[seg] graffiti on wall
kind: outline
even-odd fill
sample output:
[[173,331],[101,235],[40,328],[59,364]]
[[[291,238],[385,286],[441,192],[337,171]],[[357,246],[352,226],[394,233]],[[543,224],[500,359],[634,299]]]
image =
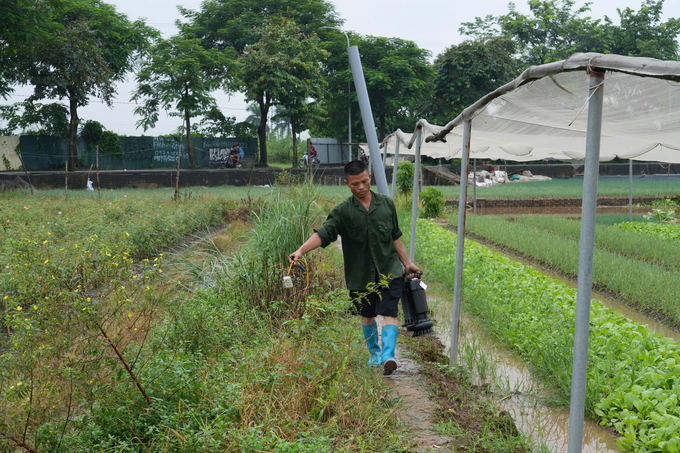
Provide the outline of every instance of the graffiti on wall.
[[[154,165],[158,164],[159,167],[168,166],[168,164],[173,163],[176,165],[179,151],[179,143],[176,139],[161,137],[154,137],[153,141],[154,155],[153,159]],[[187,158],[185,147],[182,151],[182,159]]]

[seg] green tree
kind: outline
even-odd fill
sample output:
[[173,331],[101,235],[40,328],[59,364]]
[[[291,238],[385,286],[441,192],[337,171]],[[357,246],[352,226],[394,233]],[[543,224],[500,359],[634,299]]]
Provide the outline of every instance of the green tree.
[[463,23],[459,32],[478,38],[503,35],[511,37],[517,43],[524,65],[537,65],[565,59],[575,52],[603,52],[605,48],[605,33],[601,21],[581,16],[591,10],[588,3],[575,9],[575,0],[528,0],[530,14],[526,15],[517,11],[514,3],[509,3],[509,13],[497,16],[488,15],[483,19],[477,17],[474,22]]
[[146,131],[157,123],[160,109],[165,110],[169,115],[183,118],[186,130],[188,154],[191,168],[195,168],[195,156],[191,138],[192,132],[191,119],[206,112],[211,112],[210,118],[224,122],[219,116],[215,100],[211,93],[223,84],[234,56],[228,49],[225,54],[214,49],[204,49],[198,39],[179,36],[175,36],[169,39],[158,42],[151,50],[148,56],[143,62],[136,78],[138,85],[132,97],[133,101],[142,101],[143,105],[135,108],[135,114],[143,116],[136,124]]
[[444,124],[456,117],[463,109],[475,102],[483,96],[516,77],[521,69],[521,62],[514,57],[516,48],[515,41],[505,36],[473,40],[469,40],[450,47],[436,58],[434,65],[436,72],[433,95],[430,102],[428,117],[434,118],[437,123]]
[[265,26],[254,30],[259,39],[256,43],[247,47],[238,61],[240,67],[238,77],[241,89],[245,92],[247,100],[257,102],[260,112],[260,122],[258,128],[258,134],[260,145],[260,163],[267,164],[266,131],[267,117],[271,107],[278,104],[293,105],[296,99],[307,99],[300,96],[312,96],[320,93],[321,78],[320,63],[325,57],[326,51],[320,48],[318,36],[306,36],[292,20],[284,20],[279,24],[272,22]]
[[605,29],[608,40],[607,45],[607,50],[612,53],[621,55],[650,57],[667,60],[677,60],[679,56],[678,49],[678,36],[680,32],[680,19],[670,19],[665,22],[661,22],[661,18],[664,0],[645,0],[637,12],[628,7],[622,10],[617,8],[620,24],[616,27],[606,15],[605,18]]
[[602,19],[593,19],[584,15],[590,10],[589,3],[575,9],[575,0],[529,0],[530,14],[526,15],[517,11],[514,4],[510,2],[508,14],[496,16],[489,15],[482,19],[478,17],[472,22],[463,23],[460,32],[478,38],[505,36],[509,37],[517,43],[522,62],[526,65],[537,65],[566,59],[575,52],[596,52],[635,56],[642,56],[673,60],[678,58],[678,45],[677,38],[680,31],[680,23],[678,19],[670,19],[665,22],[660,22],[664,0],[644,0],[639,11],[635,12],[632,8],[617,9],[621,25],[615,25],[607,15]]
[[113,6],[98,0],[66,0],[54,3],[50,18],[55,31],[41,41],[33,43],[32,61],[24,62],[23,69],[35,90],[30,100],[51,99],[68,99],[70,121],[69,128],[69,144],[70,164],[74,169],[78,164],[76,143],[79,119],[77,109],[88,104],[90,97],[96,97],[110,105],[115,94],[115,83],[124,79],[128,71],[132,69],[137,58],[147,49],[151,39],[157,36],[158,32],[139,21],[132,22],[123,14],[117,12]]
[[53,29],[53,25],[49,19],[51,15],[51,7],[50,2],[43,0],[0,0],[0,57],[0,96],[4,98],[13,91],[13,85],[26,82],[26,73],[21,68],[23,62],[31,61],[32,43],[39,42],[48,38]]
[[37,134],[68,138],[69,128],[68,109],[61,104],[57,103],[44,104],[34,103],[30,99],[10,105],[6,105],[0,106],[0,118],[6,121],[5,127],[0,129],[0,135],[11,135],[24,132],[28,130],[32,127],[38,127]]
[[233,49],[239,55],[245,51],[247,46],[254,44],[261,38],[257,30],[266,26],[270,20],[291,19],[298,24],[303,34],[308,35],[315,33],[323,36],[324,27],[335,27],[342,24],[333,4],[326,0],[206,0],[201,3],[201,8],[198,12],[179,7],[180,13],[189,21],[180,25],[182,32],[200,38],[205,48],[213,48],[219,50]]
[[[423,103],[430,95],[435,72],[428,60],[430,52],[418,47],[414,42],[396,38],[351,35],[352,44],[358,46],[372,110],[379,128],[379,140],[383,139],[389,129],[406,125],[413,127],[416,117],[421,110]],[[341,137],[347,136],[347,116],[348,106],[352,111],[352,125],[360,126],[360,114],[355,90],[352,83],[353,77],[349,68],[345,39],[336,35],[333,40],[324,43],[324,47],[331,52],[327,68],[327,76],[330,84],[322,106],[327,113],[326,118],[320,122],[315,122],[312,129],[314,134]],[[362,134],[356,133],[352,140],[360,139]]]

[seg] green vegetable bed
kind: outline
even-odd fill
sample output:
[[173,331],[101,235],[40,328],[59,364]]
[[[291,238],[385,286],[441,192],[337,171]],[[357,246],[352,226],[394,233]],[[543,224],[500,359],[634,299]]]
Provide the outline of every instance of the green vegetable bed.
[[[591,312],[586,410],[589,415],[614,428],[623,436],[616,443],[625,451],[646,452],[679,452],[680,424],[680,408],[677,403],[680,392],[680,345],[608,309],[598,302],[592,301]],[[570,390],[576,291],[528,266],[523,265],[472,241],[466,241],[463,295],[463,308],[478,318],[484,328],[515,351],[547,382],[554,383],[557,393],[567,405]],[[435,278],[452,288],[454,276],[456,234],[424,220],[418,220],[417,260],[427,266]]]
[[[680,224],[665,224],[646,222],[624,222],[616,225],[617,228],[621,230],[655,236],[667,241],[680,241]],[[675,247],[674,245],[670,245],[671,247]]]

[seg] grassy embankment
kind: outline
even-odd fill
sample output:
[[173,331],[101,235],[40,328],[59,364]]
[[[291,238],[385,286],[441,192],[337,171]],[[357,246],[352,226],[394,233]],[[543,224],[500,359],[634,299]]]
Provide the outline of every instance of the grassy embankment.
[[[675,252],[680,250],[677,244],[654,237],[621,230],[606,224],[597,224],[596,229],[596,245],[594,255],[593,283],[601,289],[611,291],[620,299],[642,311],[662,319],[670,326],[680,326],[680,255]],[[562,217],[532,216],[498,217],[493,216],[467,216],[466,227],[468,231],[510,251],[534,259],[556,271],[574,277],[578,272],[580,222]],[[448,219],[455,225],[458,217],[453,213]]]
[[[625,452],[676,451],[678,447],[680,408],[678,397],[680,386],[676,381],[680,363],[680,345],[608,309],[594,300],[591,306],[590,336],[586,399],[586,410],[589,415],[616,429],[623,436],[616,442]],[[466,241],[463,299],[463,309],[475,316],[486,331],[517,352],[543,381],[552,385],[563,404],[568,405],[570,390],[576,291],[530,267],[514,261],[472,241]],[[419,219],[416,258],[430,270],[430,276],[453,288],[456,234]],[[541,234],[540,230],[532,230],[532,239]]]

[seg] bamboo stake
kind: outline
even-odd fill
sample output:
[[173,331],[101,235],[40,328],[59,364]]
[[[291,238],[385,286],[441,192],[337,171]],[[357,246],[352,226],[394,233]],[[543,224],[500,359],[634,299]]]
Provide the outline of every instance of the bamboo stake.
[[68,160],[66,160],[65,171],[65,200],[68,200]]
[[99,145],[97,145],[96,148],[96,162],[97,174],[96,172],[97,177],[98,199],[99,203],[101,200],[101,192],[100,188],[99,171]]

